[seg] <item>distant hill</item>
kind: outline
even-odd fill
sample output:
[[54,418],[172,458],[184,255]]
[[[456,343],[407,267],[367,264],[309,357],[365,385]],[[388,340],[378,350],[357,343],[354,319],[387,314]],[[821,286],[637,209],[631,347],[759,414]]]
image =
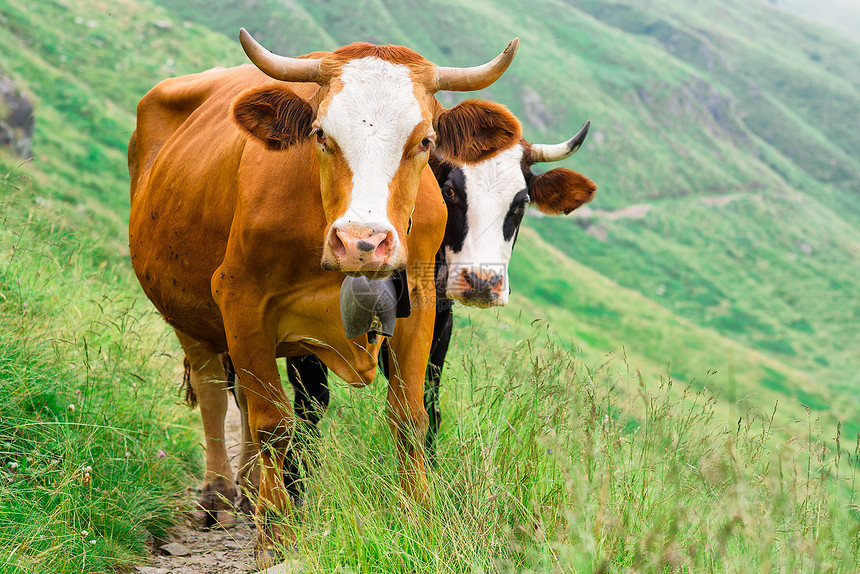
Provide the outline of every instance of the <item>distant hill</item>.
[[860,6],[852,0],[818,0],[814,2],[803,0],[763,0],[771,4],[797,13],[810,19],[826,25],[838,31],[849,38],[857,38],[860,33]]

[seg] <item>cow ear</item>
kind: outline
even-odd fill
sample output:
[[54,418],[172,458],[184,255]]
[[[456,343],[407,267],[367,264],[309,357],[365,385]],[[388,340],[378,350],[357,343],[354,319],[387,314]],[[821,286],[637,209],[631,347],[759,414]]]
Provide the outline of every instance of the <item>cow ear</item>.
[[541,211],[550,215],[568,214],[593,198],[598,186],[591,180],[585,176],[567,168],[557,168],[532,178],[527,187],[532,204],[536,205]]
[[287,88],[271,87],[251,89],[243,94],[233,103],[233,116],[240,126],[252,135],[263,142],[268,150],[282,150],[310,136],[314,115],[314,110],[312,105]]
[[475,100],[467,100],[454,107],[443,111],[434,118],[434,128],[436,132],[436,150],[443,158],[454,163],[475,163],[488,158],[520,141],[522,132],[519,121],[503,106],[498,103]]

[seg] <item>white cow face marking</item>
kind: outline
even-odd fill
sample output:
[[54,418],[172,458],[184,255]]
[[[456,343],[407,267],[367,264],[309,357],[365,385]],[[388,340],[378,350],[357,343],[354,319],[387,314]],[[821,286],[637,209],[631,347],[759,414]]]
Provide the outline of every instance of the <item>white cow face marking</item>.
[[[366,57],[345,63],[339,76],[340,90],[333,95],[317,120],[318,140],[325,138],[324,154],[336,149],[347,165],[343,179],[351,177],[351,181],[339,181],[335,192],[344,195],[338,202],[337,219],[332,223],[325,248],[324,265],[328,254],[334,255],[340,268],[358,271],[386,271],[406,265],[406,252],[389,217],[392,187],[402,163],[406,146],[418,125],[426,119],[415,94],[415,86],[408,67],[372,57]],[[427,120],[428,136],[432,130]]]

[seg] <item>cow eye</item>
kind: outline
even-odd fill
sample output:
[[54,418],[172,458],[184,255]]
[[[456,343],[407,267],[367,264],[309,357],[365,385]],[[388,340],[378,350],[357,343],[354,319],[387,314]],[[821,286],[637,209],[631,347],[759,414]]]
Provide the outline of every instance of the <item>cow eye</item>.
[[446,186],[442,188],[442,193],[444,198],[449,201],[456,201],[456,194],[454,190],[450,186]]
[[317,143],[320,147],[325,148],[327,147],[327,139],[325,134],[322,129],[316,128],[311,132],[316,138]]
[[430,138],[424,138],[420,143],[418,149],[418,153],[423,153],[429,150],[433,143],[433,140]]
[[526,209],[529,204],[529,199],[525,198],[512,204],[509,213],[512,216],[518,219],[523,217]]

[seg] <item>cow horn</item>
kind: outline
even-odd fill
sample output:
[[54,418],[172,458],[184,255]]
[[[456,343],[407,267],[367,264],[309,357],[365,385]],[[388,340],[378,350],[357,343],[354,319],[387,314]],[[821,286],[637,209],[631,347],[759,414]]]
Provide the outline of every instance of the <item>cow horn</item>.
[[436,67],[436,90],[462,91],[471,91],[483,89],[495,82],[506,70],[512,61],[517,51],[519,39],[515,37],[508,45],[503,52],[491,61],[483,65],[466,68]]
[[553,162],[562,160],[572,155],[577,151],[584,141],[587,135],[590,125],[590,121],[587,121],[581,130],[572,138],[565,142],[557,144],[532,144],[531,149],[531,157],[534,162]]
[[241,27],[239,35],[240,41],[245,52],[251,61],[263,72],[274,79],[291,82],[318,82],[319,78],[320,59],[310,59],[294,58],[277,55],[267,50],[254,39],[245,29]]

